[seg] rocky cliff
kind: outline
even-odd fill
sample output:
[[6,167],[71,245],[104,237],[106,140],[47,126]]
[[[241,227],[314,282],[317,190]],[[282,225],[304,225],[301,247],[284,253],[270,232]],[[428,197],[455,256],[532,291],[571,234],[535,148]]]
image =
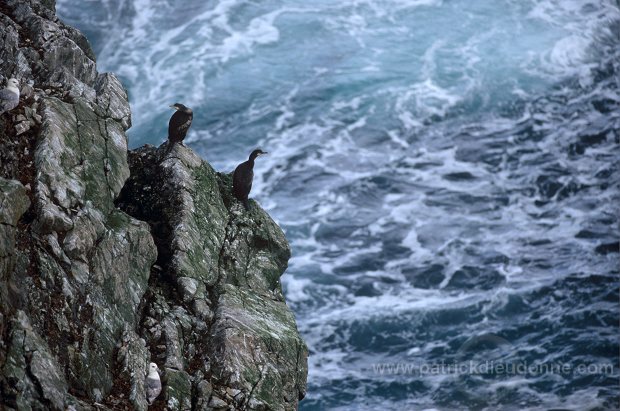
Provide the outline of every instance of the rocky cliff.
[[144,381],[149,360],[159,364],[164,389],[150,409],[193,410],[228,409],[295,410],[306,389],[307,350],[285,301],[279,283],[291,252],[282,231],[255,202],[250,213],[231,197],[231,176],[218,173],[186,147],[177,146],[164,161],[159,161],[164,149],[147,146],[128,153],[125,132],[132,122],[126,92],[114,75],[97,73],[94,55],[82,34],[56,19],[53,0],[1,0],[0,5],[0,82],[15,76],[22,85],[20,106],[0,117],[0,409],[147,410]]

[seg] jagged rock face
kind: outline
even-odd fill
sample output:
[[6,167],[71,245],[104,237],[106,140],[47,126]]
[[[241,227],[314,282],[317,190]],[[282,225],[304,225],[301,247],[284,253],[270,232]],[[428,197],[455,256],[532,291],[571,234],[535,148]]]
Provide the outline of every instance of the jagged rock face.
[[[22,87],[22,98],[18,108],[2,116],[0,127],[2,209],[2,259],[0,277],[0,329],[3,335],[0,350],[0,409],[64,409],[69,406],[87,409],[94,401],[105,402],[122,372],[120,343],[126,341],[130,351],[123,358],[140,357],[132,372],[143,375],[148,359],[146,344],[134,331],[142,313],[138,309],[148,286],[150,267],[156,258],[156,249],[147,225],[116,209],[114,201],[128,177],[126,128],[130,126],[130,112],[125,91],[118,80],[109,74],[97,75],[93,54],[83,35],[55,19],[53,2],[8,0],[0,5],[0,72],[3,78],[17,77]],[[137,392],[133,396],[127,395],[137,408],[145,409],[144,396]]]
[[113,74],[97,74],[94,56],[84,36],[56,19],[53,0],[3,0],[0,4],[0,82],[12,76],[20,80],[22,96],[18,107],[0,117],[0,409],[147,409],[144,382],[149,361],[156,362],[162,370],[163,391],[151,409],[295,409],[306,388],[307,350],[297,331],[294,318],[284,301],[279,281],[291,252],[282,231],[256,203],[249,214],[231,197],[230,176],[219,174],[184,146],[175,147],[166,161],[158,162],[162,151],[146,146],[128,155],[125,131],[132,124],[126,92]]
[[307,367],[307,349],[297,330],[294,317],[284,302],[279,278],[285,270],[290,256],[290,249],[282,231],[254,201],[251,212],[246,212],[241,204],[232,197],[231,177],[216,172],[186,147],[176,146],[165,161],[160,161],[165,149],[146,146],[130,153],[131,176],[117,203],[132,216],[149,222],[159,251],[158,268],[153,274],[142,331],[156,360],[164,364],[167,386],[166,409],[207,409],[214,408],[287,410],[297,408],[298,400],[305,396]]

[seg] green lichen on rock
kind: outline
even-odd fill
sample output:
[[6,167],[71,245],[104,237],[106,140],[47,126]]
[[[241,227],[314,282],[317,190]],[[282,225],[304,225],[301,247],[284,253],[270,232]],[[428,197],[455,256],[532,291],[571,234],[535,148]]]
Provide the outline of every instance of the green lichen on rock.
[[[131,176],[117,203],[136,217],[149,221],[159,248],[162,267],[154,298],[147,309],[145,334],[149,340],[160,340],[167,347],[155,356],[171,370],[190,372],[196,404],[214,408],[231,406],[235,409],[296,409],[299,399],[306,395],[307,349],[298,332],[293,314],[285,304],[279,277],[286,271],[291,250],[281,229],[254,201],[249,213],[231,195],[231,176],[217,173],[190,150],[182,146],[175,147],[166,159],[160,158],[166,149],[144,146],[130,154]],[[176,378],[166,383],[166,405],[183,404],[184,381]],[[210,387],[207,398],[200,388]],[[170,294],[171,286],[174,291],[173,298],[163,297]],[[167,223],[164,227],[159,221],[162,217]],[[152,189],[156,180],[157,190]]]
[[[16,256],[15,258],[16,248],[17,224],[22,216],[30,206],[30,202],[25,187],[17,181],[0,178],[0,273],[7,273],[15,270]],[[7,300],[7,289],[3,287],[0,291],[0,303]]]
[[173,369],[166,369],[165,371],[167,391],[168,391],[167,401],[166,405],[167,409],[176,410],[191,410],[192,396],[192,384],[190,375],[186,372]]
[[177,211],[178,223],[175,228],[175,241],[172,246],[176,247],[177,253],[173,258],[177,275],[193,278],[203,282],[208,286],[212,286],[218,279],[218,261],[228,213],[219,195],[215,172],[209,164],[199,159],[190,150],[182,150],[183,155],[178,159],[174,159],[174,163],[181,162],[183,169],[176,165],[171,166],[171,172],[182,178],[186,173],[190,173],[183,185],[183,207]]
[[306,389],[307,349],[297,330],[294,317],[284,302],[280,281],[291,252],[282,230],[256,202],[249,213],[231,196],[231,176],[219,173],[184,145],[176,146],[165,160],[161,158],[164,150],[146,146],[128,153],[125,132],[132,122],[126,93],[116,76],[97,73],[93,52],[81,33],[57,20],[52,0],[6,0],[0,8],[0,79],[17,76],[24,88],[19,106],[0,119],[0,408],[9,410],[48,409],[56,410],[147,409],[144,381],[149,360],[159,364],[165,388],[153,407],[172,410],[245,409],[295,410]]
[[307,350],[298,333],[293,315],[284,302],[264,298],[249,289],[227,284],[220,298],[214,328],[216,351],[212,354],[216,360],[214,365],[216,374],[225,376],[229,379],[231,386],[245,392],[249,392],[244,405],[249,408],[282,409],[292,409],[296,407],[297,401],[305,396],[307,367],[306,362]]
[[[2,117],[0,152],[10,163],[0,165],[0,197],[6,200],[0,216],[12,221],[0,225],[0,244],[6,245],[0,268],[0,361],[0,409],[64,409],[70,405],[82,409],[95,402],[111,402],[110,394],[118,378],[117,362],[121,335],[127,328],[136,329],[141,318],[139,307],[147,290],[151,267],[157,255],[148,225],[116,209],[114,201],[128,177],[126,128],[129,124],[130,114],[125,91],[112,75],[97,75],[92,54],[85,39],[74,29],[63,25],[53,15],[53,2],[22,2],[9,0],[0,7],[0,37],[6,42],[0,53],[0,73],[2,77],[18,77],[22,85],[29,84],[19,107]],[[129,345],[128,357],[141,357],[138,343]],[[19,124],[27,133],[16,135]]]
[[278,225],[253,200],[251,211],[247,212],[239,208],[239,204],[230,194],[232,190],[231,176],[223,174],[218,174],[220,191],[230,210],[229,222],[226,228],[225,246],[220,261],[220,269],[223,283],[232,284],[253,289],[257,292],[272,294],[283,300],[280,281],[280,277],[287,267],[290,256],[290,248],[284,234]]

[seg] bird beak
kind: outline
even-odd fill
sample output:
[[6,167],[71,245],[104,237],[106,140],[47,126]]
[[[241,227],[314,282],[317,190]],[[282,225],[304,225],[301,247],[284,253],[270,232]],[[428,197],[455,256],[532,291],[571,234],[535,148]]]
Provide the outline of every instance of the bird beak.
[[261,155],[269,154],[268,153],[268,152],[262,152]]
[[171,105],[169,106],[169,107],[174,109],[177,110],[179,109],[175,106],[173,105]]

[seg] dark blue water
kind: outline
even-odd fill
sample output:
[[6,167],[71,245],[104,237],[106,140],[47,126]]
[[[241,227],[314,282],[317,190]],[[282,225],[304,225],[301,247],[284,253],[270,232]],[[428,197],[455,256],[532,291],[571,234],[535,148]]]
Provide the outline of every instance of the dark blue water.
[[129,132],[131,147],[165,140],[170,104],[179,101],[195,109],[188,144],[221,171],[230,171],[257,146],[271,153],[257,161],[254,195],[285,229],[294,254],[282,283],[310,349],[309,394],[301,404],[302,410],[463,410],[620,409],[619,215],[620,211],[620,8],[615,0],[453,0],[241,1],[103,0],[95,2],[59,0],[58,11],[65,21],[84,30],[98,55],[98,69],[116,72],[129,90],[134,126]]

